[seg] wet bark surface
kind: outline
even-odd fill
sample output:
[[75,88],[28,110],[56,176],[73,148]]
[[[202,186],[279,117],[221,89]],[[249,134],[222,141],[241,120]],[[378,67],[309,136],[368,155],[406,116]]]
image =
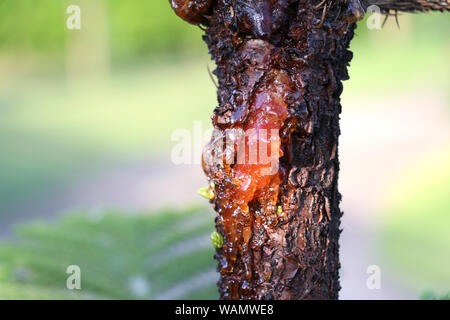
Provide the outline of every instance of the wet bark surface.
[[[341,212],[339,208],[340,196],[337,185],[339,168],[338,148],[341,81],[348,79],[347,67],[352,57],[348,48],[357,21],[363,14],[359,2],[308,0],[209,0],[209,12],[202,16],[206,30],[204,39],[218,67],[214,72],[218,79],[218,106],[214,111],[212,120],[217,133],[205,149],[203,167],[211,186],[211,201],[217,213],[216,222],[217,231],[224,237],[224,244],[215,254],[221,276],[218,285],[222,299],[337,299],[339,290],[339,241]],[[268,164],[239,162],[237,130],[262,129],[279,131],[279,136],[256,137],[257,142],[273,141],[280,149],[269,152],[269,158],[278,160],[277,171],[261,174]],[[226,141],[232,141],[230,148],[221,153],[217,152],[216,143]],[[244,160],[248,160],[250,154],[244,153]],[[230,158],[236,161],[221,161]],[[244,139],[246,145],[252,143]]]

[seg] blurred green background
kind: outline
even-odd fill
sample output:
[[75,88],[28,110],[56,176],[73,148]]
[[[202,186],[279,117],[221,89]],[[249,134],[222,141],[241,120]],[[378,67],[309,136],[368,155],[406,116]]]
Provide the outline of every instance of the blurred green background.
[[[151,167],[154,162],[170,163],[171,133],[178,128],[191,128],[195,120],[208,127],[210,114],[216,105],[215,88],[206,70],[215,68],[201,39],[202,30],[177,19],[167,1],[129,0],[64,1],[46,0],[0,0],[0,234],[3,240],[0,249],[0,298],[216,298],[213,252],[207,235],[213,230],[213,213],[204,206],[197,206],[191,189],[185,197],[191,200],[176,209],[153,209],[171,202],[162,203],[150,188],[147,195],[151,210],[142,205],[134,206],[131,200],[119,209],[98,209],[72,193],[67,201],[58,207],[60,192],[87,178],[94,180],[106,168],[132,163],[144,167],[157,190],[159,181]],[[363,142],[357,139],[359,134],[344,122],[341,143],[343,206],[348,218],[344,223],[367,232],[370,260],[383,265],[383,274],[395,284],[392,295],[379,297],[416,298],[425,290],[445,294],[450,288],[450,158],[450,59],[450,14],[400,15],[400,30],[390,18],[382,30],[368,30],[364,21],[360,22],[351,48],[355,55],[350,68],[351,80],[344,84],[342,119],[371,119],[371,135]],[[65,290],[66,267],[71,264],[80,265],[83,276],[81,292]],[[81,30],[68,30],[66,9],[72,3],[81,7]],[[181,195],[183,188],[176,189],[177,181],[184,179],[184,169],[166,185],[167,200]],[[367,194],[376,186],[375,199],[359,193],[365,174],[375,183],[366,185]],[[389,136],[383,141],[383,133],[395,134],[397,122],[406,128],[401,139]],[[356,178],[352,171],[360,165],[363,174]],[[365,149],[375,151],[358,161]],[[375,182],[378,176],[389,176],[390,180]],[[399,159],[406,155],[401,163],[379,159]],[[194,174],[201,181],[201,171],[196,167]],[[133,193],[132,187],[117,193]],[[385,140],[398,142],[386,147]],[[68,209],[71,213],[58,216]],[[349,259],[360,259],[357,254]]]

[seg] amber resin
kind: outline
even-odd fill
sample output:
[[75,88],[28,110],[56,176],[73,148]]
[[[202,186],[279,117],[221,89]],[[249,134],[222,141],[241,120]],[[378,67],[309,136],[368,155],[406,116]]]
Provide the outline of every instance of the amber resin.
[[264,85],[260,86],[254,95],[245,121],[225,127],[218,135],[222,140],[220,145],[226,152],[211,154],[217,151],[217,136],[205,149],[207,161],[203,161],[204,170],[214,186],[214,198],[215,208],[224,227],[225,237],[225,242],[222,249],[224,259],[221,264],[221,274],[235,274],[243,277],[243,282],[237,281],[230,287],[230,299],[239,299],[239,289],[249,294],[250,290],[249,282],[257,275],[253,273],[249,248],[254,250],[262,245],[262,240],[252,236],[253,230],[274,225],[283,214],[279,212],[278,197],[282,172],[279,165],[279,158],[283,156],[280,135],[288,115],[286,99],[286,93],[291,85],[289,76],[283,71],[278,70],[270,72],[264,79]]
[[192,24],[199,24],[205,21],[204,15],[207,13],[212,4],[216,0],[170,0],[171,7],[179,17],[188,22]]

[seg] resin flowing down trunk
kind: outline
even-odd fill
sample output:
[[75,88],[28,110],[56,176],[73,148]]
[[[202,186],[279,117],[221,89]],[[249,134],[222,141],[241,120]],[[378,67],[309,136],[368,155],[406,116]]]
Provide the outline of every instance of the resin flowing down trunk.
[[[222,247],[217,249],[216,257],[220,273],[219,290],[222,299],[337,299],[339,290],[339,241],[341,212],[339,208],[340,196],[337,186],[339,164],[337,151],[338,147],[341,81],[348,79],[347,68],[352,55],[348,48],[357,21],[364,14],[358,2],[347,3],[343,1],[235,0],[197,1],[209,5],[204,39],[218,67],[214,72],[218,79],[218,107],[214,110],[213,121],[215,133],[209,145],[205,147],[203,166],[211,186],[212,202],[217,213],[216,226],[224,241]],[[259,145],[258,151],[267,151],[268,161],[261,161],[261,154],[256,154],[256,161],[249,161],[253,157],[251,145]],[[195,21],[195,15],[187,17],[180,2],[176,8],[172,0],[172,5],[179,15],[187,20]]]

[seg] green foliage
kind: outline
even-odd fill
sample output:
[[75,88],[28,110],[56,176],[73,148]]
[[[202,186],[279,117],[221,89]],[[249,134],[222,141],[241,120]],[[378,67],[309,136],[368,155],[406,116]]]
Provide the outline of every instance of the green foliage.
[[446,293],[440,294],[434,293],[436,292],[429,290],[427,290],[423,292],[420,297],[423,300],[450,300],[450,291]]
[[204,198],[209,200],[210,199],[209,194],[209,186],[207,186],[205,187],[199,188],[198,190],[198,194]]
[[[215,269],[215,263],[213,259],[214,250],[210,247],[208,238],[213,226],[213,219],[208,211],[197,209],[182,211],[164,210],[146,215],[132,216],[110,211],[89,214],[70,214],[53,223],[36,223],[24,225],[18,229],[19,241],[12,243],[4,243],[0,245],[0,299],[152,299],[157,298],[178,284]],[[180,291],[168,297],[179,298],[218,298],[214,278]],[[67,270],[68,265],[78,265],[81,270],[81,290],[66,290]]]
[[223,244],[223,239],[222,235],[215,231],[210,235],[211,242],[214,248],[218,249],[222,248]]

